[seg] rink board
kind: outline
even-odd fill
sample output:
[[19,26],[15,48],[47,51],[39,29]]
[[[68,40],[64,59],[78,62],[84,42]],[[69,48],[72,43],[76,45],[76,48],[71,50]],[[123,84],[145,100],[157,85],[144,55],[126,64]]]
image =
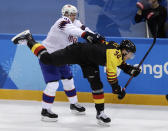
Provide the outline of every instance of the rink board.
[[[38,61],[38,60],[30,51],[26,46],[16,46],[11,43],[10,40],[13,35],[0,35],[1,50],[0,59],[0,99],[24,99],[41,100],[41,92],[45,89],[45,85]],[[144,62],[141,67],[142,71],[140,75],[132,80],[127,89],[127,97],[122,101],[117,101],[116,96],[111,94],[112,90],[106,79],[106,73],[104,67],[100,67],[101,78],[104,86],[104,91],[106,95],[106,102],[111,103],[119,103],[138,104],[167,105],[167,102],[165,102],[165,94],[168,94],[167,80],[168,78],[168,59],[168,53],[166,53],[168,48],[168,40],[164,39],[157,39],[156,45],[154,47],[147,58]],[[88,83],[86,79],[83,79],[82,73],[79,65],[72,65],[71,67],[73,74],[76,88],[79,93],[79,100],[86,102],[92,102],[91,97],[87,100],[87,96],[91,96],[91,90]],[[133,38],[129,38],[135,43],[137,47],[137,51],[136,55],[134,59],[127,62],[130,64],[138,64],[152,43],[153,39]],[[129,78],[129,76],[125,74],[120,70],[118,70],[118,77],[120,85],[123,87]],[[60,83],[58,95],[57,99],[62,101],[66,100],[63,92],[62,84]],[[107,38],[107,40],[113,40],[119,42],[125,38],[115,37]],[[35,39],[39,41],[43,40],[46,37],[44,36],[35,35]]]
[[[166,106],[168,105],[168,101],[166,99],[164,95],[151,95],[133,94],[127,94],[123,100],[118,100],[117,95],[115,95],[111,93],[105,93],[105,103],[123,104],[128,104],[145,105],[157,105]],[[23,90],[15,90],[5,89],[1,89],[0,92],[0,99],[18,100],[30,100],[41,101],[42,99],[42,91]],[[78,92],[77,94],[79,102],[85,102],[93,103],[92,95],[91,93],[83,92]],[[55,99],[55,101],[68,101],[66,96],[64,92],[62,91],[57,91]]]

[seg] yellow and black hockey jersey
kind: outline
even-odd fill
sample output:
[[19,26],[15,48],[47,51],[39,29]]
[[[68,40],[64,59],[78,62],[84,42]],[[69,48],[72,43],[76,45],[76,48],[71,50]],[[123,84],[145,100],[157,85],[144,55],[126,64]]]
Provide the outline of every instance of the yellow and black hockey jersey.
[[[119,48],[119,45],[117,43],[113,42],[114,43],[109,43],[113,45],[113,48],[109,49],[109,48],[106,49],[106,66],[107,78],[110,84],[116,83],[118,81],[117,78],[117,67],[121,65],[123,63],[121,51]],[[108,42],[106,42],[107,46],[108,46]]]

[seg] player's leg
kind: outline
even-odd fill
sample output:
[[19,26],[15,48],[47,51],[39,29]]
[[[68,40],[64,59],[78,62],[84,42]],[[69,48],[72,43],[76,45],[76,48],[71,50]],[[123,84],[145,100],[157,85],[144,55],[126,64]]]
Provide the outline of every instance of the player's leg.
[[26,30],[22,32],[17,35],[10,40],[15,44],[19,44],[19,45],[24,43],[25,44],[28,46],[33,53],[34,54],[40,59],[40,61],[44,63],[45,64],[50,64],[50,65],[52,64],[54,60],[53,60],[51,55],[49,54],[44,46],[37,42],[36,42],[32,36],[32,35],[29,30]]
[[95,105],[95,106],[97,113],[96,117],[98,121],[98,124],[106,125],[108,126],[111,121],[111,120],[104,112],[104,96],[103,85],[100,79],[99,68],[99,67],[95,65],[91,66],[91,65],[89,66],[81,65],[82,70],[85,78],[87,78],[89,82],[92,89],[92,94]]
[[52,112],[52,109],[51,111],[53,105],[57,89],[58,89],[59,84],[58,80],[60,79],[59,68],[55,66],[47,65],[46,65],[39,61],[40,65],[43,75],[44,79],[46,83],[46,87],[44,91],[43,90],[42,103],[41,120],[44,121],[56,121],[58,117],[58,115]]
[[70,108],[72,112],[72,113],[79,114],[85,114],[85,108],[78,103],[78,100],[75,87],[73,78],[72,73],[69,66],[67,65],[60,67],[61,74],[62,78],[62,82],[65,93],[67,96],[70,103]]
[[102,82],[100,80],[99,76],[95,76],[94,78],[90,77],[89,76],[88,80],[91,86],[92,90],[92,94],[95,105],[95,107],[97,111],[97,115],[96,117],[98,121],[98,124],[106,125],[110,125],[108,124],[112,121],[111,120],[104,112],[104,92],[102,86]]
[[67,64],[78,64],[81,59],[83,58],[80,58],[81,51],[80,50],[80,45],[76,44],[71,45],[61,50],[56,51],[50,54],[49,54],[44,46],[34,40],[29,30],[25,30],[27,31],[22,32],[14,37],[12,39],[13,43],[18,44],[22,44],[24,40],[24,43],[27,42],[27,45],[31,50],[40,60],[43,64],[59,66]]

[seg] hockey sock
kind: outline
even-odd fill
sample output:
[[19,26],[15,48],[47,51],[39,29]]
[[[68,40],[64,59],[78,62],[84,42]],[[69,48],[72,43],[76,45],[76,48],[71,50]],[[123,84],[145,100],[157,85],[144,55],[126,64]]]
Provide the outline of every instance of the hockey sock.
[[62,80],[63,87],[66,95],[67,95],[68,99],[71,104],[74,104],[78,102],[76,91],[74,84],[73,78],[69,79],[66,79]]
[[57,81],[55,82],[49,82],[46,87],[44,91],[43,90],[43,95],[42,100],[43,98],[42,104],[42,108],[49,109],[51,109],[53,103],[55,98],[56,91],[58,88],[59,83]]
[[33,45],[31,49],[31,50],[35,55],[39,57],[40,54],[41,56],[41,53],[45,51],[46,53],[46,48],[42,45],[39,43],[37,43]]
[[55,96],[49,96],[44,93],[43,92],[43,96],[42,100],[43,98],[42,104],[42,108],[47,109],[51,109],[53,103],[55,98]]
[[78,102],[76,93],[76,89],[75,88],[71,90],[64,90],[66,95],[67,95],[68,99],[72,105],[73,104],[74,104]]
[[102,89],[101,90],[97,90],[92,92],[93,99],[95,104],[95,108],[96,108],[98,114],[102,111],[104,110],[104,93]]

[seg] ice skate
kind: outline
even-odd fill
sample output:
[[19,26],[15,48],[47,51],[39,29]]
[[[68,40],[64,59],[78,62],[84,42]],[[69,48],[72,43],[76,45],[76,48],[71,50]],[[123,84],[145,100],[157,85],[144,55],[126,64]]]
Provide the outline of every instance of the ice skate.
[[73,104],[70,104],[70,109],[73,114],[82,115],[86,114],[85,113],[85,108],[79,104],[77,103]]
[[13,37],[11,40],[14,44],[27,44],[27,40],[29,36],[31,36],[30,30],[26,30],[22,32]]
[[101,113],[100,111],[100,115],[99,113],[96,117],[99,125],[108,126],[110,126],[111,119],[105,114],[104,114],[103,110]]
[[41,114],[41,120],[47,122],[54,122],[58,120],[58,115],[54,113],[50,110],[44,109],[42,109]]

